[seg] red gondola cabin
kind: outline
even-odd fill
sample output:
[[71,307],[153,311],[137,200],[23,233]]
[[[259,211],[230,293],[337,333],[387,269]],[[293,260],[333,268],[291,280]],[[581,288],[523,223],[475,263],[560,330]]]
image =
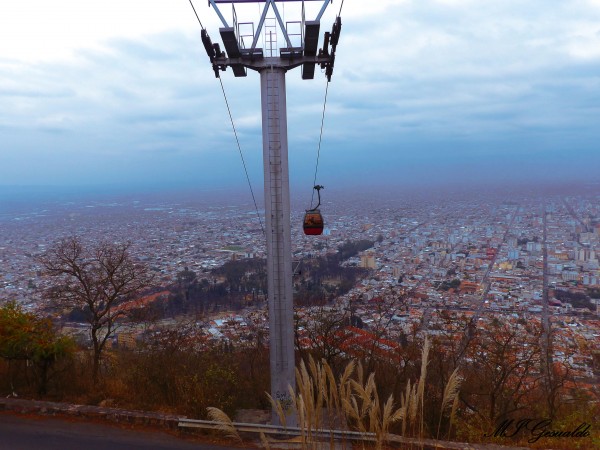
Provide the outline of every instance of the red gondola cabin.
[[314,209],[310,210],[307,210],[304,217],[303,226],[304,233],[307,235],[320,235],[323,233],[324,223],[323,218],[319,210],[320,209]]

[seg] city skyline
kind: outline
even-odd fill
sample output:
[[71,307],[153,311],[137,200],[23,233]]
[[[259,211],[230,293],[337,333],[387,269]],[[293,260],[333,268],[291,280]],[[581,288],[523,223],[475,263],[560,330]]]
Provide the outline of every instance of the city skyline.
[[[332,187],[378,182],[407,186],[463,184],[596,181],[600,155],[596,147],[600,132],[596,125],[600,56],[600,1],[571,1],[548,7],[547,2],[489,2],[441,1],[388,1],[366,6],[349,0],[342,9],[343,25],[333,78],[329,90],[318,181]],[[52,6],[32,0],[0,6],[0,14],[7,22],[0,32],[0,95],[4,107],[0,112],[0,185],[106,185],[243,187],[246,181],[220,89],[201,44],[200,29],[188,1],[143,3],[135,1],[83,5],[70,1],[53,2]],[[291,185],[310,185],[313,180],[326,79],[319,72],[312,82],[301,81],[299,70],[287,75]],[[229,70],[222,77],[254,188],[259,193],[262,185],[261,125],[258,74],[235,80]],[[219,40],[217,19],[213,10],[201,2],[194,5],[214,41]],[[324,30],[329,28],[341,4],[333,3],[322,21]],[[259,19],[255,8],[247,14],[249,21]],[[307,8],[320,7],[320,2],[308,2]],[[289,17],[294,7],[286,2]]]

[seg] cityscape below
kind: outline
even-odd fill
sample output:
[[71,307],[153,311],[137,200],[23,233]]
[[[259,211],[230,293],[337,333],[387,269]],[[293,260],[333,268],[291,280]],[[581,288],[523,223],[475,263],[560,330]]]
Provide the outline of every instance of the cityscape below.
[[[296,301],[296,316],[308,322],[318,309],[352,311],[355,339],[370,342],[368,335],[384,327],[385,345],[397,345],[416,333],[454,335],[459,340],[473,330],[464,327],[465,319],[478,329],[489,328],[494,320],[521,331],[529,323],[548,324],[554,359],[568,362],[574,378],[594,389],[598,389],[600,334],[599,329],[600,278],[600,194],[589,187],[576,193],[572,188],[567,194],[536,192],[516,194],[507,192],[423,192],[419,195],[389,191],[348,195],[343,192],[325,191],[322,209],[326,221],[323,236],[302,235],[302,200],[292,201],[292,230],[295,296],[310,271],[310,260],[337,253],[346,243],[361,242],[364,248],[339,263],[341,267],[365,269],[342,290],[343,277],[324,274],[319,279],[319,289],[302,302]],[[104,242],[131,242],[132,254],[155,274],[153,291],[132,302],[143,307],[160,298],[165,303],[175,298],[181,283],[181,274],[193,273],[194,282],[217,285],[226,279],[218,270],[228,262],[265,259],[262,210],[257,211],[246,192],[193,191],[146,195],[49,196],[36,202],[27,199],[4,210],[0,218],[0,301],[16,300],[30,310],[42,311],[48,308],[44,294],[48,284],[38,258],[56,241],[75,235],[88,244]],[[217,342],[243,342],[259,330],[268,330],[266,289],[238,285],[234,303],[230,286],[222,293],[230,300],[202,306],[201,322],[207,345]],[[130,346],[146,328],[136,323],[124,324],[115,335],[113,345]],[[87,327],[64,316],[64,330],[85,340]],[[192,310],[165,308],[173,312],[168,320]],[[301,342],[304,327],[297,330]]]

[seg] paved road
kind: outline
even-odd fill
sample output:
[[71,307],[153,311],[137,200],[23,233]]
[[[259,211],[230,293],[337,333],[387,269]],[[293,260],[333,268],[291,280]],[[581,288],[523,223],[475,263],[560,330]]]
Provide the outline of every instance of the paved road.
[[160,431],[132,430],[122,429],[112,425],[68,420],[55,418],[22,416],[5,413],[0,413],[0,450],[152,450],[226,450],[227,448],[196,442],[187,441]]
[[541,371],[546,377],[547,382],[550,382],[551,370],[553,366],[552,334],[549,307],[548,267],[547,223],[547,213],[544,204],[543,209],[543,239],[542,243],[543,247],[543,290],[542,313],[542,327],[541,346],[542,350],[541,361]]
[[488,280],[496,261],[502,247],[507,241],[509,233],[514,223],[518,213],[521,208],[517,206],[511,218],[510,222],[506,228],[501,242],[497,247],[494,255],[488,264],[488,267],[480,283],[482,285],[486,285],[480,297],[479,305],[473,316],[471,318],[464,331],[463,337],[460,345],[458,354],[457,365],[461,365],[465,357],[467,348],[474,337],[477,330],[478,321],[482,314],[486,304],[485,301],[491,287],[491,283]]
[[[587,232],[591,231],[590,230],[587,224],[586,225],[583,221],[574,210],[572,206],[568,203],[566,198],[563,197],[562,200],[564,205],[574,220],[578,221],[581,225],[583,230]],[[581,243],[578,238],[578,241],[581,245]]]

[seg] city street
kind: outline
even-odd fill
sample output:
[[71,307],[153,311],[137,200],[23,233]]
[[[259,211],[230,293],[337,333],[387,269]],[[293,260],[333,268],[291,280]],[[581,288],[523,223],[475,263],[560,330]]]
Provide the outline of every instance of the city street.
[[228,448],[184,440],[160,431],[150,430],[127,430],[114,425],[77,421],[70,419],[23,416],[4,413],[0,413],[0,450],[106,450],[134,450],[138,449],[151,450],[224,450]]

